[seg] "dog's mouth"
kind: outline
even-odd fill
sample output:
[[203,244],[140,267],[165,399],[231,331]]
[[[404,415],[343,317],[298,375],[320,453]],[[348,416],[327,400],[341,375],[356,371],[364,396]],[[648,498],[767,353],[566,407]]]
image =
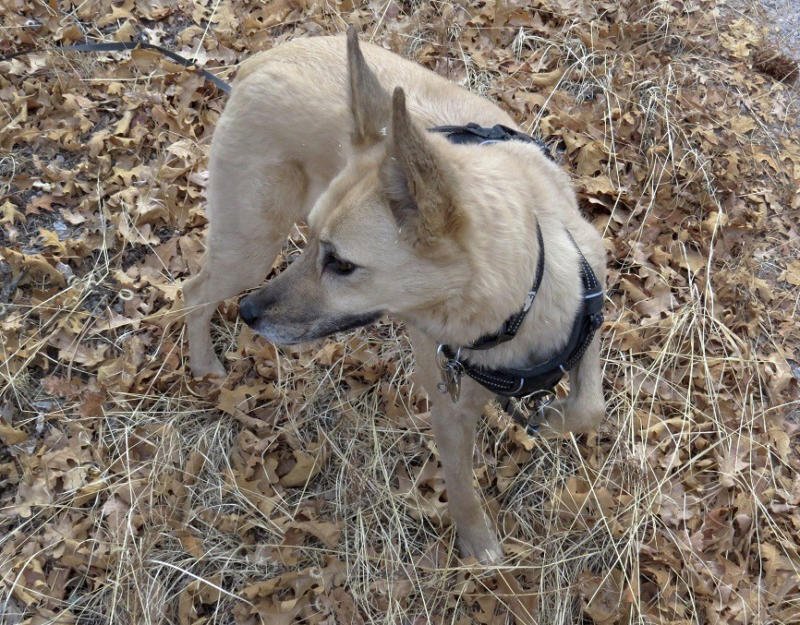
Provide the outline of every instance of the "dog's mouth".
[[382,312],[373,312],[369,313],[345,315],[314,320],[311,324],[297,325],[289,323],[274,323],[262,316],[255,319],[245,319],[246,323],[258,334],[272,343],[278,345],[293,345],[307,342],[326,337],[341,332],[349,331],[372,323],[381,317]]

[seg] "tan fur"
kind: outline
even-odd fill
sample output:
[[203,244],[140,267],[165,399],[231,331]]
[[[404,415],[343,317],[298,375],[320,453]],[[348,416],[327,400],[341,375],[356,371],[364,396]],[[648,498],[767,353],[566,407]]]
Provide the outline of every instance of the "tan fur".
[[[475,422],[491,393],[466,377],[458,404],[436,390],[439,374],[434,359],[437,342],[462,346],[498,328],[507,317],[518,311],[531,285],[539,252],[535,230],[539,222],[547,249],[544,278],[534,304],[516,339],[490,350],[468,354],[471,361],[492,366],[522,366],[564,346],[581,299],[578,255],[568,236],[570,231],[602,282],[605,277],[604,247],[597,231],[581,217],[568,175],[545,158],[537,146],[514,141],[486,146],[457,146],[425,128],[442,124],[515,125],[507,115],[490,102],[376,46],[359,44],[352,33],[347,44],[342,36],[297,40],[256,56],[244,64],[213,139],[208,196],[209,233],[204,268],[184,286],[192,372],[196,375],[225,375],[210,342],[209,321],[218,302],[261,283],[294,221],[308,220],[311,240],[302,257],[266,286],[241,302],[242,312],[258,314],[250,325],[276,343],[291,343],[320,337],[361,320],[361,316],[387,312],[409,322],[419,378],[432,399],[432,422],[448,486],[450,511],[458,529],[462,553],[486,562],[497,561],[503,553],[471,483]],[[597,337],[571,375],[571,394],[550,409],[548,425],[557,431],[592,429],[604,413]],[[331,268],[332,257],[358,266],[350,276],[337,275]]]

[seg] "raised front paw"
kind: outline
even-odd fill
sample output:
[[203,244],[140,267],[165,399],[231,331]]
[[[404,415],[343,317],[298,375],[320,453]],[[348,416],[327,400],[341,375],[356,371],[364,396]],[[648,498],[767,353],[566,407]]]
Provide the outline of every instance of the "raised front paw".
[[535,419],[539,422],[541,432],[547,429],[560,433],[573,432],[585,432],[596,428],[602,420],[605,415],[604,407],[578,405],[567,398],[556,400],[549,404],[541,406]]

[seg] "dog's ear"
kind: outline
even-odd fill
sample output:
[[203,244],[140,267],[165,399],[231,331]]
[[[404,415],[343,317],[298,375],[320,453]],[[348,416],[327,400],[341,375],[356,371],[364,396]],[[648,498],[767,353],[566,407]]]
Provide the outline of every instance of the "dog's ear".
[[429,245],[442,237],[455,235],[461,226],[461,218],[454,202],[452,181],[446,166],[436,155],[422,131],[412,122],[405,104],[405,96],[402,88],[398,87],[394,91],[392,101],[392,118],[391,133],[386,157],[381,170],[382,189],[399,227],[416,244]]
[[367,64],[359,46],[358,37],[355,27],[350,26],[347,32],[347,57],[348,67],[349,101],[353,123],[352,142],[354,146],[365,147],[373,144],[385,138],[390,116],[390,96],[383,88]]

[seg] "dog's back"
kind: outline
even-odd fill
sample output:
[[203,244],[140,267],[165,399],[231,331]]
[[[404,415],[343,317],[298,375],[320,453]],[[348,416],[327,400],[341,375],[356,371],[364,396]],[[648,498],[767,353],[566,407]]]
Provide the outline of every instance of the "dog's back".
[[[241,64],[235,83],[233,96],[226,109],[226,116],[239,115],[247,111],[250,116],[258,115],[252,130],[265,128],[278,133],[276,139],[301,148],[307,145],[315,152],[320,152],[321,143],[338,151],[349,138],[351,123],[347,97],[346,41],[344,36],[325,36],[305,39],[297,39],[256,55]],[[400,85],[408,93],[408,106],[412,116],[425,126],[474,123],[487,126],[498,124],[517,127],[511,117],[492,102],[468,91],[429,70],[375,45],[362,42],[361,48],[366,59],[385,89],[390,90]],[[282,128],[289,130],[289,135],[280,132]]]

